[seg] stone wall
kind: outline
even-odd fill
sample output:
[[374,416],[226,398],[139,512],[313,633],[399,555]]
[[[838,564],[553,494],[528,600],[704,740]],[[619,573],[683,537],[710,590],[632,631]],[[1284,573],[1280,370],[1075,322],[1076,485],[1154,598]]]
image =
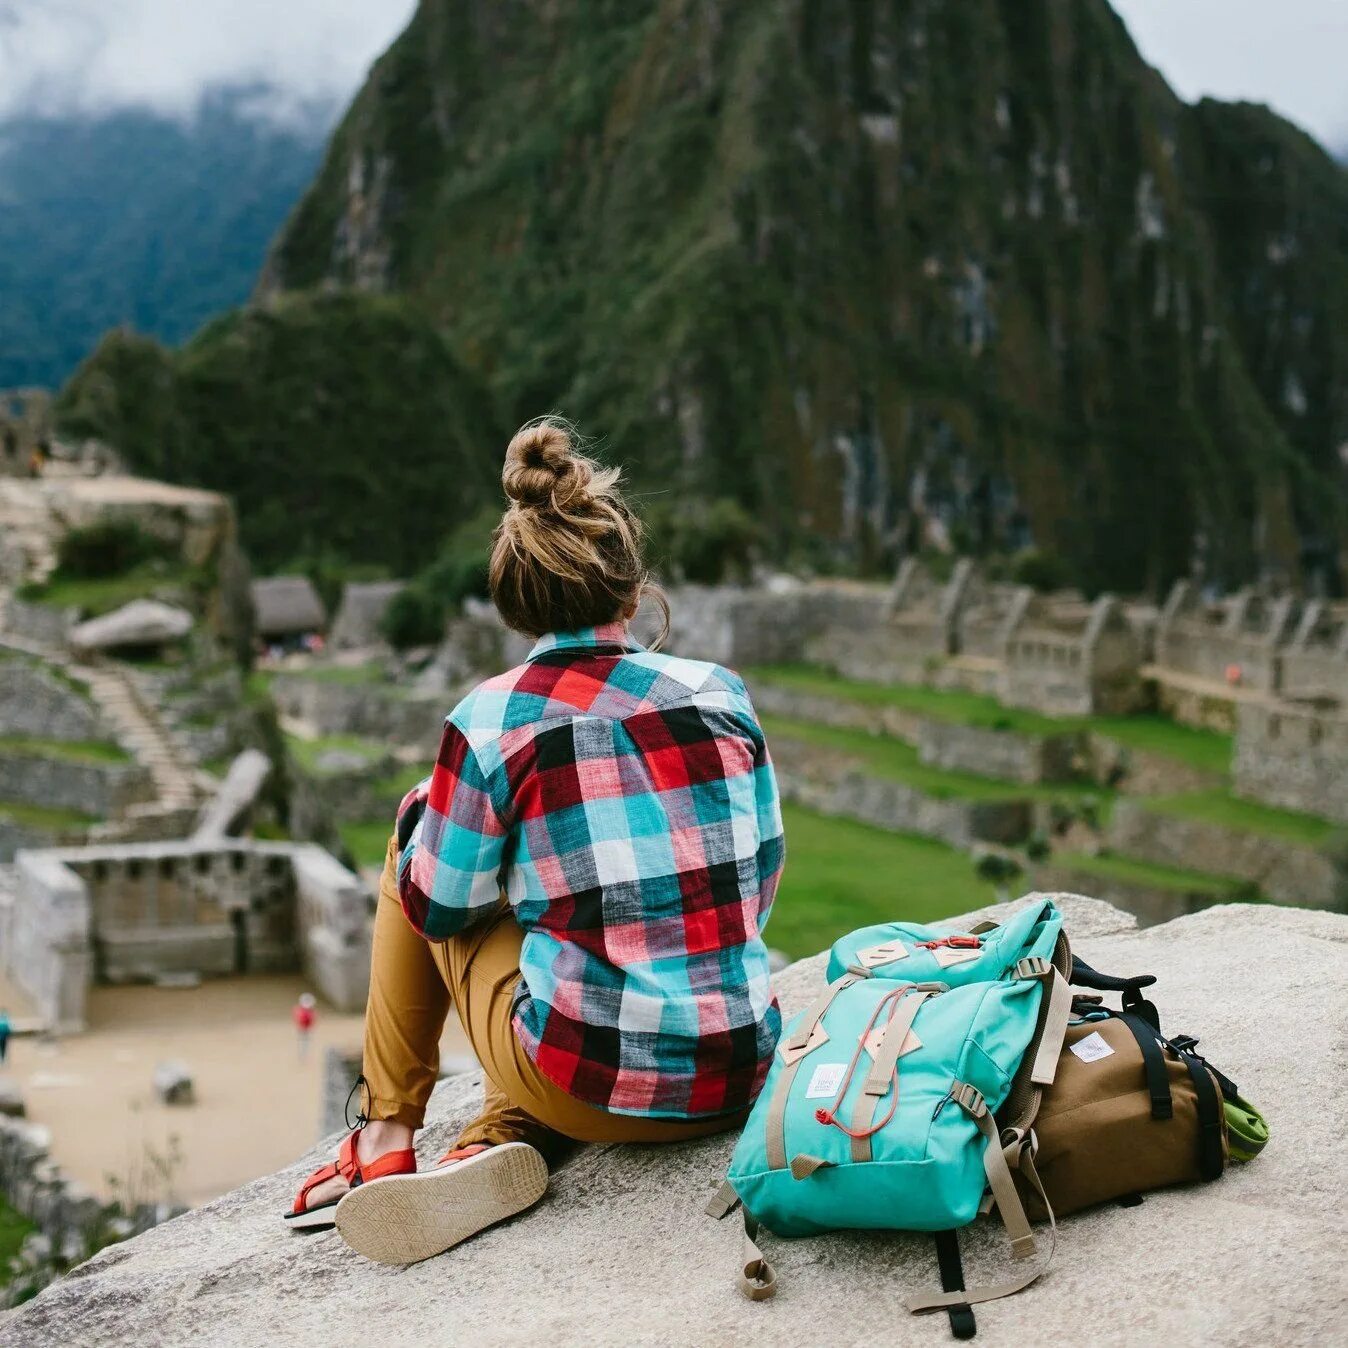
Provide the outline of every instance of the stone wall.
[[1102,875],[1093,870],[1074,869],[1070,863],[1051,863],[1033,867],[1034,885],[1046,891],[1079,892],[1086,890],[1136,917],[1140,926],[1151,926],[1203,910],[1223,901],[1226,894],[1200,888],[1183,890]]
[[49,1131],[41,1126],[0,1116],[0,1193],[9,1206],[33,1222],[53,1258],[63,1264],[77,1263],[108,1243],[140,1234],[183,1210],[163,1204],[140,1203],[128,1214],[115,1205],[102,1203],[79,1183],[64,1176],[49,1155]]
[[137,763],[51,757],[37,751],[5,747],[0,743],[0,782],[4,782],[5,795],[14,802],[46,808],[70,810],[97,818],[108,818],[123,812],[133,804],[154,799],[153,781],[147,769]]
[[281,673],[273,678],[270,691],[282,716],[305,723],[320,735],[351,735],[379,740],[393,746],[415,746],[430,754],[438,744],[449,708],[443,695],[414,693],[391,683],[348,684],[297,673]]
[[64,647],[67,635],[80,616],[77,609],[59,609],[40,604],[27,603],[12,596],[0,606],[0,633],[11,635],[42,646],[59,648]]
[[1037,823],[1033,804],[1026,800],[971,801],[933,796],[898,781],[868,775],[845,756],[779,736],[773,740],[773,754],[782,797],[825,814],[844,817],[892,831],[909,832],[941,840],[956,848],[967,848],[979,841],[1011,846],[1027,839]]
[[30,998],[39,1016],[56,1032],[72,1032],[83,1028],[86,990],[93,978],[92,909],[88,892],[78,876],[56,859],[60,854],[52,851],[20,851],[6,883],[0,883],[0,961],[14,983]]
[[89,699],[68,680],[57,676],[39,662],[18,656],[7,656],[0,646],[0,735],[6,735],[65,741],[96,740],[106,738],[107,732],[97,711]]
[[814,693],[765,681],[753,680],[749,686],[755,709],[760,715],[771,715],[823,725],[889,735],[909,743],[916,743],[924,720],[919,715],[901,707],[881,705],[864,705],[825,694]]
[[368,977],[371,898],[361,882],[320,847],[227,839],[209,842],[152,843],[19,852],[12,885],[0,889],[0,957],[11,978],[29,995],[42,1019],[63,1032],[82,1028],[86,987],[96,978],[110,982],[139,981],[167,972],[194,971],[209,975],[304,970],[322,994],[340,1010],[357,1010],[364,1006]]
[[1081,779],[1089,770],[1091,759],[1088,735],[1075,732],[1039,737],[1006,730],[925,719],[919,725],[917,744],[922,763],[947,770],[960,771],[1023,784],[1066,782]]
[[1348,911],[1348,872],[1327,853],[1304,843],[1151,811],[1140,801],[1121,799],[1115,805],[1107,833],[1108,847],[1121,855],[1160,864],[1249,880],[1276,903]]
[[1284,808],[1324,816],[1348,824],[1348,714],[1324,712],[1290,703],[1246,704],[1239,707],[1234,764],[1234,781],[1237,794]]

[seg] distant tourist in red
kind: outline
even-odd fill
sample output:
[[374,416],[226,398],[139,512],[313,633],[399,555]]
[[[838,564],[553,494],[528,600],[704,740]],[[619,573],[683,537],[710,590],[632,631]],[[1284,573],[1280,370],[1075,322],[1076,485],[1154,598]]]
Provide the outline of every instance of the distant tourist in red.
[[[523,664],[478,686],[449,714],[433,774],[403,799],[389,845],[376,916],[363,1059],[361,1120],[332,1162],[305,1180],[287,1220],[295,1228],[333,1224],[360,1253],[387,1263],[408,1263],[433,1255],[536,1202],[547,1186],[547,1164],[567,1141],[672,1143],[736,1127],[760,1091],[781,1029],[762,935],[785,857],[780,807],[768,749],[742,679],[724,668],[657,652],[668,630],[668,606],[647,580],[639,522],[619,491],[618,474],[579,453],[569,427],[547,418],[520,430],[507,448],[503,479],[508,506],[495,534],[489,569],[491,593],[506,625],[536,641]],[[437,1076],[438,1042],[452,1002],[484,1073],[484,1106],[431,1171],[417,1174],[412,1142]],[[664,612],[664,630],[647,650],[627,629],[644,593]]]
[[306,992],[300,995],[292,1011],[292,1018],[298,1034],[298,1056],[301,1063],[307,1059],[309,1043],[316,1016],[316,1001],[312,994]]

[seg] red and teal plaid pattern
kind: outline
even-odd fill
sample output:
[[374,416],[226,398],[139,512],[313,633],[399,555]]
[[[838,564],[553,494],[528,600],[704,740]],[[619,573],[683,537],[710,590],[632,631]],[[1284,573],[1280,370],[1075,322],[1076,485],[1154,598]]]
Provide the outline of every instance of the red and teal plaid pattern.
[[444,939],[496,908],[503,888],[525,933],[514,1011],[515,1031],[543,1074],[574,1096],[613,1112],[680,1119],[712,1116],[747,1108],[760,1090],[781,1028],[761,932],[774,897],[785,854],[779,797],[765,740],[741,678],[718,666],[646,651],[618,624],[541,638],[524,665],[481,684],[449,715],[434,774],[406,797],[399,811],[399,889],[408,918],[427,939]]

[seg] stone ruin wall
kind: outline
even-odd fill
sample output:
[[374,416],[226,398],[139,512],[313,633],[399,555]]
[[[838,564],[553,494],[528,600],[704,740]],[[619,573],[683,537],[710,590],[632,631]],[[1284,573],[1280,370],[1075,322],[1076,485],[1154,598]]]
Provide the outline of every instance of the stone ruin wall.
[[84,741],[108,738],[108,732],[98,712],[86,694],[32,660],[7,654],[0,644],[0,734],[60,741]]
[[368,984],[370,897],[360,880],[317,846],[230,840],[216,843],[176,842],[20,852],[7,886],[0,886],[0,957],[9,974],[33,1000],[41,1017],[57,1031],[82,1029],[86,989],[92,982],[144,981],[165,973],[193,971],[206,975],[303,969],[330,1003],[345,1011],[363,1007]]
[[1108,848],[1123,855],[1158,864],[1248,880],[1276,903],[1348,912],[1348,872],[1341,861],[1313,845],[1148,810],[1143,802],[1124,798],[1115,803],[1107,833]]
[[1319,815],[1348,824],[1348,714],[1333,715],[1283,702],[1275,706],[1243,703],[1239,708],[1234,760],[1234,780],[1237,794],[1289,809]]

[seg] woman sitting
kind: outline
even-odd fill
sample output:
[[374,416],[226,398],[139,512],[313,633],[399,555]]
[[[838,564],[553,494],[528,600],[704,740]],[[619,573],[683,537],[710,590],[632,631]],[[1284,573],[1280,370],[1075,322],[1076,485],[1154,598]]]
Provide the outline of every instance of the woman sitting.
[[[639,521],[619,493],[618,474],[580,455],[565,425],[545,419],[522,429],[508,446],[502,482],[510,502],[494,538],[489,575],[492,596],[506,625],[537,640],[526,662],[472,690],[448,717],[433,774],[403,800],[389,845],[375,925],[363,1061],[365,1111],[334,1162],[307,1179],[287,1220],[296,1228],[335,1224],[349,1244],[372,1259],[403,1264],[429,1257],[538,1201],[547,1186],[547,1164],[563,1141],[669,1143],[737,1127],[762,1086],[781,1029],[762,934],[785,856],[778,794],[765,740],[741,678],[713,664],[656,653],[668,630],[668,605],[647,579]],[[432,1170],[417,1174],[412,1142],[437,1076],[438,1042],[452,1002],[485,1075],[484,1108]],[[644,592],[665,611],[664,633],[646,650],[627,630]]]

